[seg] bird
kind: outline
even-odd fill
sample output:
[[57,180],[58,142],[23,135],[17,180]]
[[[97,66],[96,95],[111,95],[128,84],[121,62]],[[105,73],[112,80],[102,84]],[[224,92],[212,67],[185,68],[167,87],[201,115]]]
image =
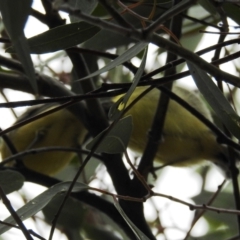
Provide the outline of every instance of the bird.
[[[212,162],[219,166],[223,170],[225,175],[229,176],[228,162],[228,152],[227,147],[218,143],[216,135],[202,122],[195,116],[175,101],[170,99],[165,119],[162,135],[156,155],[154,160],[162,164],[181,167],[185,166],[189,166],[201,163],[205,160]],[[125,114],[125,116],[131,115],[133,126],[132,134],[129,141],[128,147],[138,155],[142,154],[146,146],[148,139],[148,134],[152,124],[161,93],[159,89],[154,88],[145,95],[130,108],[128,110]],[[172,91],[181,98],[187,102],[210,121],[213,122],[213,118],[209,109],[198,93],[191,91],[179,86],[174,85]],[[137,87],[129,99],[126,106],[132,103],[132,101],[147,89],[147,87]],[[122,97],[122,95],[114,98],[114,102],[115,102]]]
[[[228,178],[229,174],[228,164],[229,160],[227,147],[217,142],[216,135],[203,123],[196,117],[182,106],[175,101],[170,100],[165,119],[161,140],[154,160],[165,165],[178,166],[189,166],[201,163],[205,160],[212,162],[219,166],[224,172]],[[63,109],[36,120],[16,129],[8,134],[8,136],[18,151],[19,152],[35,148],[56,146],[63,147],[75,147],[82,144],[88,132],[80,120],[73,115],[68,109]],[[156,88],[154,88],[145,95],[126,112],[125,116],[132,115],[133,129],[129,142],[128,147],[138,155],[142,154],[146,146],[148,139],[148,135],[155,113],[161,92]],[[73,152],[53,151],[49,152],[42,152],[31,155],[24,156],[22,159],[25,166],[30,169],[43,174],[53,176],[67,166],[75,155]],[[214,122],[209,109],[198,93],[191,91],[179,86],[174,85],[172,91],[192,106],[210,121]],[[41,107],[32,107],[19,118],[18,122],[50,109],[55,106],[49,105]],[[127,106],[147,88],[148,87],[137,87],[128,101]],[[1,147],[2,159],[4,159],[12,155],[4,141]],[[114,103],[123,96],[121,95],[112,99]]]
[[[68,109],[65,108],[40,118],[18,128],[12,131],[7,135],[14,145],[17,151],[20,152],[31,149],[46,147],[77,147],[82,144],[87,133],[86,129],[80,120],[71,113]],[[41,152],[34,154],[27,155],[21,158],[26,168],[50,176],[55,175],[68,165],[75,155],[75,152],[59,151],[49,151],[45,152]],[[28,118],[53,108],[58,105],[47,105],[29,108],[17,121],[17,123]],[[2,159],[9,157],[11,153],[6,143],[3,141],[1,148]]]

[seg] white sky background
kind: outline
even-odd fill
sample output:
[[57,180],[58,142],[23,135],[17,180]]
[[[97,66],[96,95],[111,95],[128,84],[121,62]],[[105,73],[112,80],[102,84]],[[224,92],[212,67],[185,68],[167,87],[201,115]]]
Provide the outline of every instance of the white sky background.
[[[169,168],[163,169],[163,173],[159,179],[153,184],[155,185],[154,190],[160,193],[171,195],[186,201],[190,202],[190,198],[197,194],[200,190],[199,185],[200,178],[193,168]],[[146,215],[149,220],[157,218],[155,210],[152,206],[152,201],[162,213],[161,218],[163,226],[171,226],[175,229],[169,230],[166,233],[168,239],[180,239],[186,235],[176,228],[187,230],[192,217],[193,212],[188,211],[187,207],[177,203],[172,202],[167,199],[156,197],[148,201],[145,205]],[[25,30],[26,37],[31,37],[47,30],[47,28],[31,16]],[[209,190],[216,191],[218,185],[222,182],[223,178],[219,172],[215,169],[213,169],[213,173],[209,177],[208,185],[207,186]],[[0,109],[1,118],[0,119],[0,126],[4,129],[12,124],[15,120],[8,109]],[[26,100],[32,99],[32,95],[14,91],[6,90],[5,92],[11,101]],[[19,192],[21,192],[27,195],[29,199],[43,191],[45,189],[32,184],[31,193],[29,193],[29,184]],[[60,72],[63,70],[68,71],[71,69],[71,64],[67,60],[63,65],[58,62],[56,61],[52,61],[51,66],[55,71]],[[35,223],[31,220],[29,220],[27,226],[47,238],[46,231],[46,227],[44,223],[40,224],[36,229]],[[204,220],[201,220],[192,231],[195,235],[204,234],[207,229]],[[15,193],[8,195],[13,205],[17,208],[24,204],[18,194]],[[13,230],[3,235],[3,239],[12,239],[16,238],[20,240],[25,238],[17,231]],[[232,73],[236,71],[230,62],[221,66],[222,69]],[[209,40],[210,39],[208,34],[204,34],[202,41],[197,50],[204,48],[205,41],[208,41],[207,45],[210,45]],[[185,85],[189,85],[193,88],[194,84],[190,78],[185,78],[179,82]],[[53,239],[62,240],[67,239],[57,231]],[[3,215],[8,215],[7,210],[3,210],[4,206],[0,204],[1,219],[3,219]],[[212,52],[204,55],[204,59],[210,61],[213,55]],[[41,7],[39,4],[40,1],[34,1],[34,8],[40,11]],[[217,42],[218,35],[211,35],[212,45]],[[53,54],[45,54],[41,56],[42,61],[50,58]],[[149,50],[149,57],[156,49],[153,45]],[[147,63],[147,67],[151,67],[153,64],[149,58]],[[18,114],[24,111],[24,108],[17,108],[16,110]],[[33,62],[38,61],[38,56],[34,55],[32,56]],[[0,101],[4,103],[4,101],[0,95]],[[237,25],[232,22],[228,22],[232,25]],[[160,60],[164,65],[164,60]],[[1,52],[0,54],[6,54]],[[64,69],[60,68],[63,66]],[[164,239],[160,237],[159,239]]]

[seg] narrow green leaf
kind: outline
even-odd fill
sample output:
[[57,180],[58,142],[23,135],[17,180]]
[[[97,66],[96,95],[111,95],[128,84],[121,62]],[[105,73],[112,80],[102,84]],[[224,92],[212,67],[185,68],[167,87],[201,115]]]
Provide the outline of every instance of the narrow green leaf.
[[239,139],[240,139],[240,129],[239,127],[240,123],[240,119],[222,93],[217,87],[207,73],[202,70],[195,65],[189,62],[187,62],[188,67],[195,82],[198,88],[214,111],[215,111],[217,116],[222,122],[229,130],[233,135]]
[[23,66],[24,70],[33,89],[35,93],[38,93],[37,82],[36,84],[35,73],[28,46],[23,30],[27,19],[30,13],[31,9],[32,0],[10,1],[4,0],[6,1],[0,1],[0,8],[4,24],[11,39],[12,43],[19,58]]
[[141,51],[149,44],[145,42],[141,42],[136,44],[135,45],[123,53],[123,54],[112,61],[104,67],[93,73],[79,80],[89,79],[88,78],[94,77],[100,74],[110,70],[129,60],[135,56]]
[[[30,217],[31,217],[44,208],[50,201],[53,197],[60,193],[65,192],[66,192],[72,183],[70,182],[64,182],[55,185],[33,199],[26,204],[21,208],[16,211],[17,213],[20,217],[22,221]],[[78,182],[74,184],[73,192],[77,192],[82,191],[88,189],[88,186],[84,184]],[[11,227],[4,225],[0,225],[0,234],[2,234],[11,228]],[[11,216],[6,219],[3,221],[11,224],[15,224],[15,220]]]
[[[119,100],[115,103],[113,105],[110,109],[108,115],[108,116],[110,120],[114,120],[118,119],[121,113],[125,108],[129,99],[137,86],[141,78],[145,68],[147,56],[148,49],[148,45],[145,49],[142,61],[139,68],[138,69],[137,73],[136,73],[132,82],[132,84],[128,91],[121,100]],[[122,106],[121,111],[118,109],[120,102]]]
[[[51,29],[43,33],[28,39],[28,43],[30,48],[30,52],[33,53],[40,54],[52,52],[69,48],[77,45],[86,41],[92,37],[101,30],[99,28],[84,22],[75,23],[69,24]],[[15,51],[11,48],[8,48],[8,52]]]
[[134,223],[130,220],[121,207],[118,201],[114,198],[113,197],[115,207],[116,207],[119,212],[129,226],[135,235],[136,237],[136,239],[141,240],[150,240],[140,229],[136,227]]
[[[113,154],[120,153],[124,152],[127,147],[132,131],[133,126],[132,123],[132,119],[131,115],[119,120],[119,121],[107,134],[98,146],[95,152],[100,153],[104,152],[106,153]],[[105,130],[102,132],[94,138],[91,142],[87,144],[86,149],[91,150],[99,140],[100,137],[108,130]]]
[[16,50],[18,56],[21,61],[22,64],[25,72],[28,77],[28,81],[29,81],[33,89],[36,94],[38,93],[38,88],[35,76],[35,72],[32,60],[30,54],[29,46],[28,45],[27,40],[23,34],[22,36],[17,39],[18,40],[13,41],[14,45],[14,47]]
[[[85,213],[84,208],[81,202],[73,198],[69,197],[66,202],[62,210],[57,222],[57,225],[64,228],[71,229],[80,229],[81,226],[84,220],[84,217]],[[47,222],[51,223],[55,216],[58,211],[59,207],[63,201],[65,197],[65,195],[61,195],[57,194],[42,210]]]
[[10,35],[11,39],[11,40],[16,39],[20,36],[22,35],[24,27],[31,10],[32,0],[11,1],[7,0],[1,0],[0,3],[0,9],[5,27],[6,27],[9,35]]

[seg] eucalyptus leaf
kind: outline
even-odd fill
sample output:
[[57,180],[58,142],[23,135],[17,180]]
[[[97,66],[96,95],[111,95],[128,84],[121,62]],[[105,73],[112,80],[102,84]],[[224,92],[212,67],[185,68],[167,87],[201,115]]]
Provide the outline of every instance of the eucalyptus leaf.
[[141,240],[150,240],[140,229],[136,227],[134,223],[130,220],[121,207],[118,201],[114,198],[113,197],[114,201],[114,204],[117,209],[126,222],[129,226],[135,235],[136,237],[136,239]]
[[207,73],[199,68],[195,65],[188,61],[186,61],[192,76],[198,88],[203,95],[206,100],[215,112],[217,116],[222,122],[231,132],[234,136],[240,139],[240,129],[239,127],[240,123],[240,119],[222,93],[214,83]]
[[32,61],[30,55],[29,47],[24,34],[24,27],[31,10],[32,0],[28,0],[14,1],[0,1],[0,8],[4,24],[11,39],[12,43],[19,58],[23,66],[24,70],[33,89],[35,93],[38,93],[38,89],[37,84],[35,77],[35,72]]
[[23,66],[25,72],[28,77],[28,81],[29,81],[36,95],[38,92],[38,88],[35,76],[35,71],[32,60],[30,54],[30,52],[29,45],[28,45],[26,37],[23,35],[16,40],[12,42],[15,44],[13,44],[17,54],[20,59]]
[[10,35],[11,39],[11,40],[15,40],[20,36],[23,34],[23,30],[31,10],[32,0],[11,1],[6,0],[2,0],[1,2],[0,0],[0,9],[5,27],[6,27],[9,35]]
[[5,194],[8,194],[14,191],[16,191],[20,189],[23,186],[25,179],[23,175],[16,171],[8,170],[2,170],[4,171],[0,171],[0,185],[3,190]]
[[[73,182],[63,182],[58,184],[57,184],[42,193],[30,201],[22,207],[16,211],[18,215],[21,219],[22,221],[34,215],[38,212],[42,210],[50,201],[50,200],[58,194],[65,192],[66,192],[72,183]],[[88,189],[88,186],[84,184],[77,182],[74,186],[72,192],[77,192],[82,191]],[[0,225],[0,234],[2,234],[11,228],[11,227],[4,225]],[[11,216],[10,216],[3,221],[11,224],[15,224],[15,219]]]
[[112,69],[129,60],[134,57],[148,45],[148,43],[144,42],[139,42],[141,43],[137,43],[132,47],[126,51],[121,55],[116,58],[104,67],[93,73],[79,80],[82,80],[90,78],[96,76]]
[[[92,37],[101,30],[99,28],[85,22],[79,22],[77,23],[73,23],[57,27],[49,30],[45,32],[28,39],[28,43],[30,48],[31,53],[40,54],[52,52],[69,48],[77,45],[86,41]],[[6,52],[12,52],[15,50],[9,47]]]
[[[136,73],[132,82],[132,84],[128,91],[121,100],[119,100],[115,103],[113,105],[110,109],[108,116],[110,119],[111,120],[115,120],[119,118],[121,114],[122,110],[124,110],[126,106],[128,101],[138,84],[140,79],[141,79],[143,73],[146,65],[147,54],[148,50],[148,45],[145,49],[142,61]],[[121,102],[122,109],[121,112],[118,108],[118,107]]]
[[[83,207],[82,203],[73,198],[69,197],[66,202],[62,210],[57,222],[57,225],[64,228],[71,229],[80,229],[83,222],[84,221],[85,211]],[[56,194],[51,200],[43,209],[43,213],[47,221],[50,223],[52,222],[55,216],[58,211],[59,207],[63,201],[65,196],[66,195],[62,195]]]
[[[104,152],[106,153],[113,154],[120,153],[124,152],[127,147],[132,131],[133,126],[132,123],[132,116],[128,116],[118,121],[116,124],[107,134],[102,140],[99,144],[95,152],[100,153]],[[89,150],[92,150],[98,142],[101,137],[105,134],[107,130],[105,130],[102,132],[94,138],[91,142],[87,144],[86,148]]]

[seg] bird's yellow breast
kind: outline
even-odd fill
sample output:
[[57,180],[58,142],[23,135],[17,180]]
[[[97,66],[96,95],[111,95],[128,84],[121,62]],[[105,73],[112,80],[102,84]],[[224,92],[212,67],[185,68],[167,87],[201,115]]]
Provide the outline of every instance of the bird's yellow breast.
[[[87,132],[82,123],[71,113],[68,110],[64,109],[39,119],[21,127],[11,132],[9,136],[14,145],[19,152],[32,148],[49,147],[76,147],[83,142],[83,140]],[[37,153],[33,155],[29,155],[23,158],[24,164],[29,168],[35,171],[45,174],[49,175],[53,175],[63,169],[71,160],[74,156],[76,154],[72,152],[56,151],[45,152]],[[3,159],[10,156],[10,152],[7,146],[3,144],[1,151]]]

